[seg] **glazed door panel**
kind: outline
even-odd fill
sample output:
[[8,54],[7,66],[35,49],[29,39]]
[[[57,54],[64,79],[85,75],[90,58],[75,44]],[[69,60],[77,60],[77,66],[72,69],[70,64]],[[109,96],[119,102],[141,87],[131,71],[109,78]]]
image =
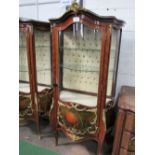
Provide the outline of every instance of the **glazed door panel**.
[[[84,93],[86,94],[86,98],[79,97],[77,97],[82,99],[78,100],[73,97],[73,98],[74,99],[69,102],[81,103],[85,104],[88,106],[97,106],[98,82],[99,83],[100,62],[101,42],[101,34],[100,30],[91,29],[84,25],[79,23],[76,23],[71,25],[66,29],[62,31],[59,31],[59,78],[59,97],[65,101],[69,101],[70,100],[65,99],[65,94],[66,92],[67,94],[66,95],[75,95],[73,94],[68,94],[68,93],[72,91],[81,95]],[[61,98],[61,94],[64,98],[63,97]],[[90,96],[90,101],[89,99]]]

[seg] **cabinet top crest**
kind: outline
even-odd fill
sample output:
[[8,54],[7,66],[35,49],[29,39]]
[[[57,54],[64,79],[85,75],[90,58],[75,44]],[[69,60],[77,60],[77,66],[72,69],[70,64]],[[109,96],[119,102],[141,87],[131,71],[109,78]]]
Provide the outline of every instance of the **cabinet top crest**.
[[62,16],[58,18],[54,18],[50,19],[49,20],[51,24],[55,23],[56,24],[61,23],[68,19],[69,18],[79,17],[80,19],[84,19],[86,17],[91,19],[95,22],[110,24],[111,24],[115,27],[120,28],[126,23],[122,20],[118,19],[114,16],[102,16],[98,15],[95,13],[87,9],[83,8],[81,8],[76,2],[72,4],[69,8],[67,12],[62,15]]

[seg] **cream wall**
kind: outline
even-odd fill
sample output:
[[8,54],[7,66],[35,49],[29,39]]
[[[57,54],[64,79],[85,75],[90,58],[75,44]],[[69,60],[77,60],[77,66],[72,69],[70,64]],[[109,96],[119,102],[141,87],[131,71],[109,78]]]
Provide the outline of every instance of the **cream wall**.
[[[135,36],[135,11],[134,0],[83,0],[83,4],[85,8],[89,9],[98,14],[104,16],[108,15],[112,15],[125,21],[127,23],[126,24],[123,28],[122,39],[120,55],[120,59],[119,66],[117,84],[117,88],[116,92],[118,93],[122,85],[126,85],[133,86],[135,85]],[[19,13],[20,17],[24,17],[34,19],[46,21],[50,18],[57,17],[61,16],[65,11],[65,1],[63,0],[64,3],[62,3],[62,0],[20,0],[19,3]]]

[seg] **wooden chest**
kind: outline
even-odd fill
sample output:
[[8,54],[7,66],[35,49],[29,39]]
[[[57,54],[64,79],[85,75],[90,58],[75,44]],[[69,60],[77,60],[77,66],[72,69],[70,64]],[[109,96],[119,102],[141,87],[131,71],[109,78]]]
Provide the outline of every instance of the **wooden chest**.
[[120,96],[118,102],[118,110],[116,124],[115,130],[115,134],[113,148],[112,155],[135,155],[135,91],[134,87],[123,86],[121,90]]

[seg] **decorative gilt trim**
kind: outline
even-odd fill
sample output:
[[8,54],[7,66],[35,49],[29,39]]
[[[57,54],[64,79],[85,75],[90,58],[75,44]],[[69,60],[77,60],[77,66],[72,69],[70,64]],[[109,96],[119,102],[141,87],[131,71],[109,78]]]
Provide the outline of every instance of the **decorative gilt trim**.
[[38,102],[37,97],[37,93],[35,93],[34,98],[35,103],[36,107],[36,111],[38,111]]
[[51,23],[51,28],[53,28],[57,25],[54,23],[52,25]]
[[108,25],[108,30],[111,34],[112,30],[112,25],[110,25],[112,24]]
[[[20,95],[19,96],[19,116],[20,120],[23,119],[25,119],[23,118],[29,115],[32,115],[32,109],[33,111],[32,106],[32,104],[31,95],[22,94]],[[24,109],[20,110],[20,104],[22,104],[21,101],[21,97],[25,98],[27,100],[28,98],[29,102],[27,106],[24,110],[22,110]]]
[[70,7],[69,6],[68,11],[78,12],[81,8],[80,5],[75,1],[77,0],[74,0]]
[[33,33],[33,26],[31,25],[27,25],[28,28],[31,33]]

